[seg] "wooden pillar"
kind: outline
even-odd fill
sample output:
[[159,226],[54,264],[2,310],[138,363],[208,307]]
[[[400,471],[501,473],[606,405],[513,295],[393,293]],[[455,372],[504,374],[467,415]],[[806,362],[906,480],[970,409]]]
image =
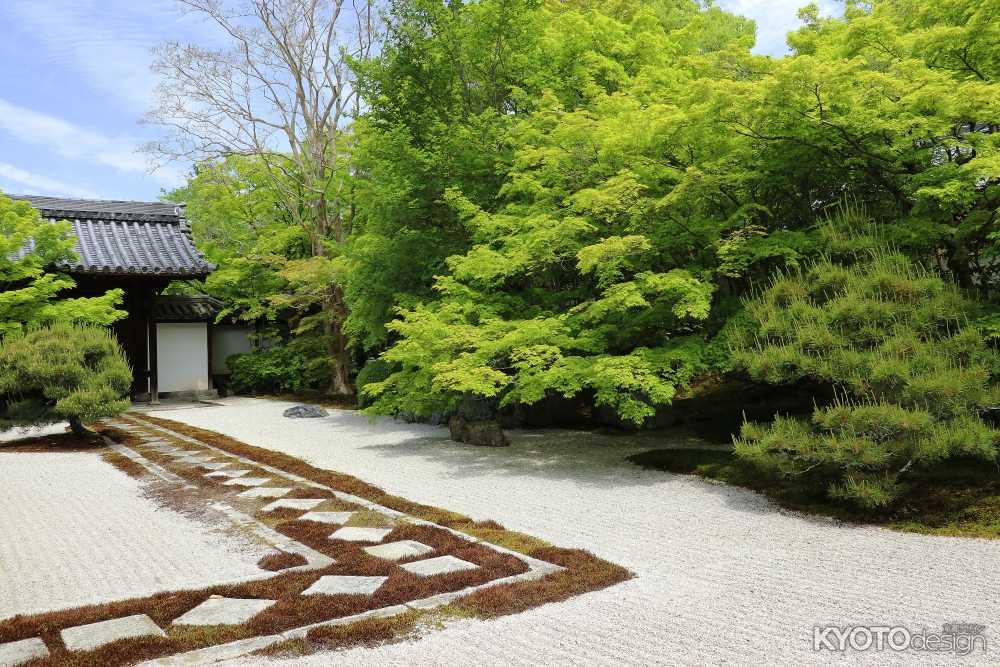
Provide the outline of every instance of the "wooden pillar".
[[213,320],[209,319],[206,324],[207,330],[207,377],[208,381],[207,385],[209,390],[213,389],[212,359],[213,337]]
[[150,289],[146,290],[145,311],[147,328],[149,383],[150,400],[151,404],[159,404],[158,387],[158,374],[157,329],[154,314],[154,308],[153,303],[155,296],[155,290]]

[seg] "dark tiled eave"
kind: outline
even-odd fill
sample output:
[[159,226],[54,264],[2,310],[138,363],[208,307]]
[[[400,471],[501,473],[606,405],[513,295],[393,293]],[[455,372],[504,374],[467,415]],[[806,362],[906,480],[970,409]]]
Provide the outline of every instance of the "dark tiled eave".
[[159,321],[212,321],[225,306],[223,302],[207,295],[182,296],[178,295],[162,295],[155,298],[153,305],[153,317]]
[[51,217],[44,211],[49,220],[69,219],[76,237],[75,251],[80,261],[60,265],[58,268],[71,273],[110,275],[144,275],[168,277],[198,277],[208,275],[214,268],[196,249],[186,229],[177,222],[152,222],[79,219]]
[[79,200],[33,196],[13,196],[12,198],[29,202],[49,221],[68,220],[75,236],[75,250],[79,261],[62,263],[54,267],[71,274],[118,276],[144,276],[170,278],[196,278],[206,276],[215,269],[194,246],[181,206],[172,203],[87,200]]

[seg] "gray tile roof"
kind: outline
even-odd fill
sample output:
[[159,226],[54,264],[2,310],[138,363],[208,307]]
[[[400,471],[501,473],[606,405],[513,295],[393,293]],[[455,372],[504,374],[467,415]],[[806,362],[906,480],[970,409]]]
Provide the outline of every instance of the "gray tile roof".
[[153,311],[154,319],[161,321],[167,320],[180,321],[212,321],[225,305],[224,302],[207,295],[161,295],[156,297],[153,303]]
[[27,201],[40,211],[43,217],[50,220],[69,220],[76,238],[75,250],[79,261],[57,267],[71,274],[143,275],[181,278],[201,277],[215,269],[195,247],[181,206],[171,203],[65,199],[39,196],[8,195],[11,199]]

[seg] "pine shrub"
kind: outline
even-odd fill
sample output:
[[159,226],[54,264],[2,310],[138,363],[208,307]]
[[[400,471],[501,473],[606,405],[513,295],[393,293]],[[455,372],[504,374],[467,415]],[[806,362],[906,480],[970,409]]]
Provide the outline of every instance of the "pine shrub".
[[61,323],[43,327],[32,327],[8,333],[0,342],[0,428],[40,425],[68,420],[77,435],[87,434],[83,424],[122,413],[130,407],[128,397],[132,379],[132,372],[118,343],[109,331],[95,326]]
[[929,466],[951,457],[968,456],[995,460],[1000,432],[980,420],[980,409],[996,400],[997,355],[971,321],[977,314],[977,304],[940,276],[917,265],[899,252],[886,249],[862,252],[849,259],[819,261],[812,266],[775,277],[769,286],[745,305],[754,326],[746,329],[732,343],[735,362],[757,380],[780,385],[806,380],[835,386],[839,399],[831,405],[816,408],[810,421],[777,416],[771,424],[745,423],[735,442],[736,454],[764,470],[802,479],[804,483],[826,483],[830,496],[871,510],[891,505],[905,489],[906,472],[915,466]]

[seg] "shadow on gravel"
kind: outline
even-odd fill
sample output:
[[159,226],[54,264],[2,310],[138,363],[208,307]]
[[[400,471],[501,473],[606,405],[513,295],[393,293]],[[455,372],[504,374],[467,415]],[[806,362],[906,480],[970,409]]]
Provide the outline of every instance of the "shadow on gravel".
[[[361,448],[388,459],[418,458],[442,464],[453,478],[471,478],[496,475],[527,476],[557,480],[571,480],[581,484],[605,487],[632,486],[647,486],[667,483],[686,478],[657,471],[646,471],[628,461],[630,456],[652,449],[665,447],[717,449],[721,446],[707,444],[687,432],[664,432],[633,434],[613,434],[555,429],[507,431],[511,446],[494,448],[468,445],[449,440],[442,429],[440,437],[414,437],[386,443],[384,428],[390,424],[379,421],[379,440]],[[406,462],[400,462],[400,469],[405,470]]]

